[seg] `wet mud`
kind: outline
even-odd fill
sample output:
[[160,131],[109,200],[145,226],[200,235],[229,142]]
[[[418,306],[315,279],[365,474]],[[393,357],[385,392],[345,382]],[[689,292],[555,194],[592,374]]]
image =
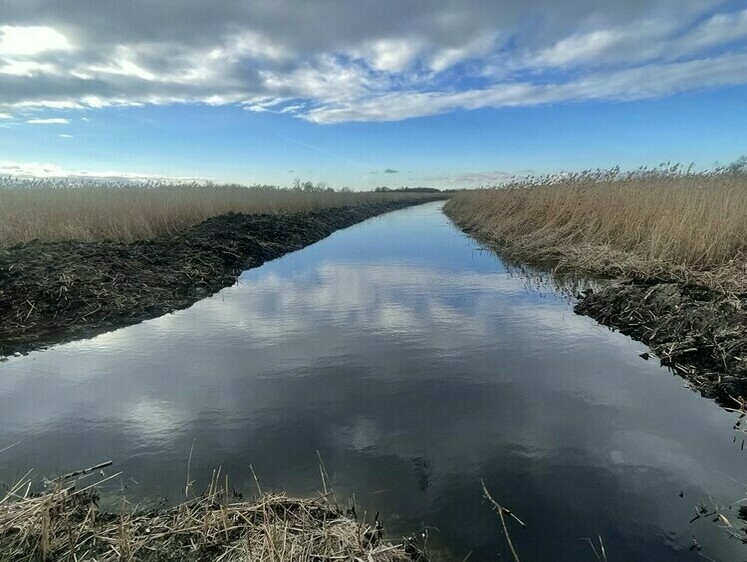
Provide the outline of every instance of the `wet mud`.
[[233,284],[241,272],[323,239],[335,231],[383,213],[432,200],[394,201],[280,216],[232,214],[212,218],[177,235],[132,243],[110,242],[92,242],[30,243],[0,250],[0,358],[43,348],[53,344],[89,337],[188,307],[197,301]]
[[740,400],[747,398],[747,294],[726,294],[704,287],[683,283],[636,280],[613,284],[597,291],[586,291],[575,305],[575,312],[594,318],[599,323],[617,330],[647,345],[661,362],[688,381],[692,387],[706,397],[713,398],[724,407],[738,408]]
[[[646,360],[658,360],[684,379],[695,390],[725,407],[747,412],[747,293],[724,292],[705,286],[678,280],[674,275],[654,278],[641,276],[622,279],[607,275],[597,289],[588,288],[575,296],[574,312],[591,317],[601,324],[643,343],[650,349],[640,356]],[[501,249],[455,218],[450,217],[456,226],[485,246],[492,249],[510,266],[523,271],[528,264],[547,272],[554,271],[555,264],[528,259],[520,262],[522,256],[511,253],[509,259],[502,255]],[[559,281],[567,275],[579,274],[584,278],[590,277],[583,271],[576,272],[566,269],[557,272]]]

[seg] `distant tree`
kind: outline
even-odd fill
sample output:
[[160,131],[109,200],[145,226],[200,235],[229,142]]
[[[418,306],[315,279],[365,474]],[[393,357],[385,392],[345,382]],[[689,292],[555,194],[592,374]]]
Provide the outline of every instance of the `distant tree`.
[[348,193],[352,192],[352,190],[351,188],[347,186],[343,186],[340,190],[340,192],[344,193]]
[[302,191],[302,186],[301,181],[299,178],[295,178],[293,181],[291,189],[293,191]]

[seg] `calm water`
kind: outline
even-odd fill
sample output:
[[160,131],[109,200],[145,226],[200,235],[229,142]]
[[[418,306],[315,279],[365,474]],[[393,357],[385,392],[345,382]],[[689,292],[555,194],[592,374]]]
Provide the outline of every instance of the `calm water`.
[[264,486],[309,496],[321,488],[316,451],[320,451],[339,497],[355,496],[360,510],[380,511],[390,536],[429,528],[429,545],[460,561],[472,550],[471,560],[508,559],[497,518],[481,499],[481,477],[496,498],[516,512],[529,527],[511,532],[523,560],[596,560],[581,538],[602,535],[610,560],[703,560],[689,549],[695,536],[705,555],[718,560],[743,560],[747,551],[709,521],[690,524],[696,502],[732,503],[746,494],[747,456],[733,440],[733,416],[683,387],[682,381],[638,355],[644,347],[574,314],[566,300],[549,291],[537,291],[452,226],[435,203],[382,216],[336,234],[318,244],[243,274],[238,284],[181,312],[88,340],[0,363],[0,447],[19,440],[23,443],[0,455],[0,481],[6,482],[30,468],[47,477],[113,458],[130,496],[143,501],[178,500],[184,487],[187,459],[193,442],[192,474],[204,484],[213,468],[222,464],[238,488],[251,489],[250,462]]

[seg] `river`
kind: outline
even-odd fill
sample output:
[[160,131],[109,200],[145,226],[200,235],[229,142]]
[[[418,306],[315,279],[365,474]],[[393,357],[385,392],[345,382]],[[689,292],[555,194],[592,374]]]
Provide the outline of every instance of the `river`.
[[[644,346],[572,313],[572,301],[550,285],[509,269],[495,254],[484,250],[450,223],[437,202],[390,213],[339,232],[316,244],[242,274],[237,284],[190,308],[111,333],[14,358],[0,365],[0,446],[22,442],[0,455],[0,482],[8,483],[32,467],[36,476],[53,476],[111,459],[124,476],[111,484],[145,505],[176,502],[183,496],[189,453],[197,490],[219,465],[237,488],[252,493],[251,463],[262,487],[307,496],[320,490],[318,450],[338,497],[356,499],[359,514],[380,512],[388,536],[427,532],[429,548],[447,560],[510,559],[497,516],[482,498],[481,478],[496,499],[514,511],[528,527],[507,523],[522,560],[597,560],[585,537],[602,537],[609,560],[742,560],[747,550],[709,519],[692,522],[697,504],[729,506],[746,495],[747,454],[732,427],[735,416],[693,392],[654,360],[640,359]],[[722,511],[737,526],[735,508]]]

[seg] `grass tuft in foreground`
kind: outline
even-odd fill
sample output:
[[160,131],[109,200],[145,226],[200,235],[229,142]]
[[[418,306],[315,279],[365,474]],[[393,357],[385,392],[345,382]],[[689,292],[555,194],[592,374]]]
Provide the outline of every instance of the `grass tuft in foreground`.
[[218,470],[205,494],[170,509],[143,512],[130,508],[123,498],[119,513],[106,513],[98,510],[96,486],[82,486],[80,480],[75,483],[59,481],[48,491],[39,495],[29,494],[30,481],[24,478],[0,500],[0,559],[18,561],[137,562],[163,561],[285,562],[331,560],[360,560],[380,562],[427,561],[418,549],[407,540],[398,545],[384,541],[380,526],[357,522],[352,515],[342,514],[329,493],[311,500],[293,499],[281,494],[264,494],[254,501],[229,501],[226,489],[219,485],[220,475]]
[[723,170],[703,174],[680,173],[675,169],[643,171],[627,174],[615,170],[523,179],[504,185],[460,193],[447,203],[445,210],[456,223],[497,248],[507,257],[522,261],[545,263],[564,269],[605,275],[653,278],[695,279],[715,288],[736,289],[747,287],[747,173]]

